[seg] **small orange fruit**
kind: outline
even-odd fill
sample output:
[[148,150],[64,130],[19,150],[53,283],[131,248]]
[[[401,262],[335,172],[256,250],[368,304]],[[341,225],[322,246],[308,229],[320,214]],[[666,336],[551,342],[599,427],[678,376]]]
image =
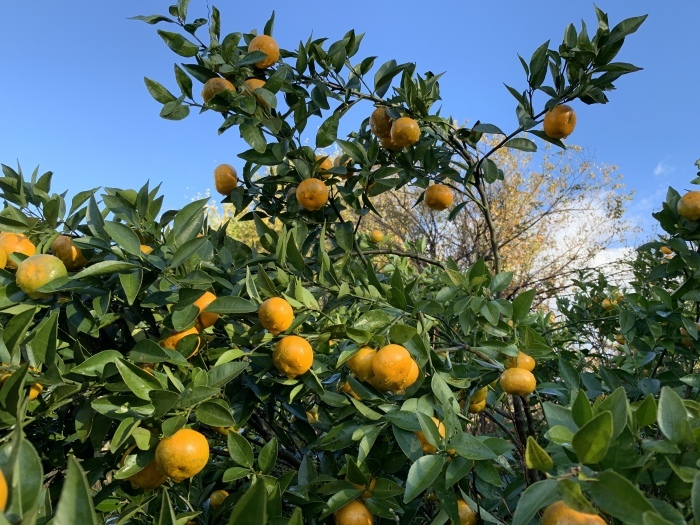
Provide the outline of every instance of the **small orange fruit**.
[[[254,93],[257,89],[265,87],[266,82],[263,80],[255,78],[248,78],[244,83],[246,87],[250,93]],[[268,104],[261,96],[255,95],[256,99],[260,105],[266,108],[270,108]]]
[[[199,331],[194,327],[180,331],[170,331],[167,336],[160,341],[159,346],[173,350],[177,350],[177,348],[182,339],[189,335],[195,334],[198,335]],[[197,354],[200,342],[198,339],[197,345],[194,350],[187,358],[190,358]]]
[[[696,220],[700,219],[700,191],[691,191],[682,196],[677,205],[677,211],[681,216],[691,220]],[[0,248],[2,242],[0,239]]]
[[44,386],[39,383],[34,383],[30,385],[28,397],[30,401],[36,399],[40,394],[43,390]]
[[385,149],[392,151],[397,151],[403,148],[400,146],[392,139],[391,135],[387,135],[379,137],[380,143]]
[[235,87],[229,80],[219,77],[214,77],[206,81],[203,87],[201,95],[205,103],[207,103],[217,94],[226,90],[235,91]]
[[209,503],[210,501],[210,507],[214,509],[218,509],[222,505],[224,501],[230,494],[225,490],[218,490],[213,492],[210,496]]
[[479,403],[484,400],[485,400],[488,394],[488,387],[486,386],[479,389],[475,392],[474,393],[470,399],[470,403],[473,404]]
[[294,335],[290,335],[282,338],[276,345],[272,356],[274,366],[283,374],[292,379],[307,372],[311,367],[313,363],[313,350],[310,344],[304,338]]
[[664,255],[669,255],[673,253],[673,249],[672,251],[668,246],[662,246],[660,249],[661,253],[666,254]]
[[207,291],[193,303],[201,310],[197,320],[198,328],[200,331],[215,324],[219,317],[218,313],[207,312],[206,308],[216,299],[216,295],[208,291]]
[[16,283],[30,298],[35,299],[48,298],[51,294],[37,292],[36,290],[45,285],[59,278],[67,276],[67,271],[65,266],[61,260],[53,255],[42,254],[30,256],[19,264],[16,275]]
[[610,310],[615,307],[615,303],[609,299],[605,298],[602,302],[601,305],[604,310]]
[[8,499],[9,491],[8,485],[6,479],[1,469],[0,472],[0,513],[5,511]]
[[[168,476],[159,469],[154,458],[146,467],[145,467],[127,479],[135,489],[142,489],[146,491],[151,491],[160,486],[167,481]],[[136,445],[132,445],[123,455],[120,465],[123,466],[127,456],[136,448]]]
[[382,242],[384,238],[384,234],[379,230],[373,230],[370,235],[369,237],[370,237],[371,242],[378,243]]
[[615,337],[616,342],[621,345],[623,345],[626,343],[626,339],[620,334],[616,334]]
[[285,299],[278,297],[274,297],[266,300],[260,305],[258,312],[259,321],[263,328],[269,331],[275,335],[286,330],[292,325],[294,318],[294,313],[292,307]]
[[443,184],[434,184],[427,188],[424,195],[424,201],[427,207],[432,210],[441,211],[446,209],[452,205],[454,199],[452,191],[449,187]]
[[536,363],[535,359],[519,350],[519,354],[517,357],[513,356],[509,356],[506,361],[505,366],[506,369],[513,368],[519,368],[524,369],[530,371],[534,370]]
[[278,60],[280,55],[278,44],[273,38],[267,35],[258,35],[252,39],[249,45],[248,50],[249,54],[255,51],[260,51],[266,54],[268,56],[253,65],[258,68],[263,69],[268,68],[275,64]]
[[541,525],[606,525],[606,522],[598,515],[579,512],[566,505],[562,499],[546,507],[540,522]]
[[374,377],[373,385],[378,389],[382,391],[397,391],[401,389],[405,379],[409,375],[414,361],[411,355],[405,347],[395,344],[391,344],[381,348],[373,359],[372,366]]
[[300,183],[295,194],[300,206],[306,210],[313,211],[320,209],[327,203],[329,196],[329,192],[327,187],[321,180],[313,178],[307,178]]
[[228,196],[238,185],[237,173],[234,167],[228,164],[221,164],[214,169],[214,179],[216,191],[224,196]]
[[373,515],[361,501],[352,501],[334,513],[334,518],[335,525],[373,525],[374,520]]
[[69,271],[74,271],[80,269],[87,263],[87,259],[83,255],[81,250],[75,246],[71,237],[65,235],[61,235],[52,242],[51,249],[53,254],[61,260]]
[[475,513],[463,499],[458,499],[457,504],[458,504],[458,508],[460,523],[460,525],[476,525],[477,521],[477,517]]
[[420,139],[420,129],[418,123],[413,119],[409,117],[401,117],[392,124],[391,131],[391,140],[400,148],[412,145]]
[[521,368],[512,368],[505,370],[500,379],[500,384],[502,388],[507,394],[523,396],[531,394],[536,389],[536,380],[532,372]]
[[370,116],[369,125],[371,132],[380,138],[390,136],[392,125],[392,118],[388,115],[386,107],[381,106],[375,109]]
[[141,244],[140,246],[140,250],[143,254],[148,255],[153,252],[153,247],[146,245]]
[[377,351],[367,346],[363,347],[347,361],[348,368],[353,372],[360,381],[366,381],[374,375],[372,365],[377,353]]
[[486,405],[486,401],[484,398],[483,400],[476,403],[470,403],[468,408],[468,412],[474,414],[480,413],[481,412],[485,409]]
[[330,178],[333,175],[327,171],[333,168],[333,160],[328,156],[316,155],[316,161],[322,160],[321,164],[319,165],[318,170],[321,175],[324,179]]
[[346,381],[340,388],[340,391],[346,393],[350,394],[352,396],[357,400],[361,400],[360,396],[357,395],[352,388],[349,382]]
[[155,459],[157,467],[177,483],[194,476],[205,467],[209,459],[209,446],[205,436],[197,431],[185,428],[179,430],[170,437],[164,438],[157,445]]
[[[438,449],[427,441],[423,432],[421,431],[416,431],[415,434],[419,440],[424,454],[434,454]],[[444,439],[446,431],[445,426],[436,417],[431,417],[437,428],[439,433],[440,437]]]
[[33,256],[36,252],[36,246],[25,236],[26,235],[6,232],[0,232],[0,247],[5,253],[7,258],[6,267],[14,270],[17,266],[10,258],[11,253],[20,253],[27,256]]
[[569,105],[561,104],[546,113],[543,125],[544,133],[551,138],[558,139],[567,138],[574,130],[576,123],[576,115],[573,109]]

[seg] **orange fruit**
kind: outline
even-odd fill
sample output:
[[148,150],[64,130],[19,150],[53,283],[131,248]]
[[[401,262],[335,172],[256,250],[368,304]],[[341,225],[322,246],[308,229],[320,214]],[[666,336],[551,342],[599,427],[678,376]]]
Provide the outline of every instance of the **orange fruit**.
[[321,164],[319,165],[318,170],[321,175],[324,179],[331,178],[332,174],[326,172],[334,167],[333,164],[333,160],[328,156],[316,155],[316,161],[322,160]]
[[361,400],[360,396],[357,395],[352,388],[349,382],[346,381],[340,388],[340,391],[346,393],[350,394],[352,396],[357,400]]
[[401,117],[392,124],[391,131],[391,140],[400,148],[412,145],[420,139],[420,129],[418,123],[413,119],[409,117]]
[[479,403],[484,400],[485,400],[488,394],[488,386],[487,388],[486,386],[481,388],[474,392],[474,393],[470,399],[470,404],[475,404]]
[[377,107],[372,113],[369,120],[369,125],[371,132],[380,138],[390,136],[392,125],[392,118],[388,115],[386,107],[381,107]]
[[38,383],[34,383],[30,385],[28,397],[30,401],[36,399],[40,394],[43,390],[44,386]]
[[371,241],[375,243],[381,243],[384,238],[384,234],[379,230],[373,230],[369,236]]
[[7,256],[7,254],[4,249],[0,248],[0,269],[4,269],[6,266],[8,261]]
[[414,361],[407,349],[401,345],[391,344],[381,348],[373,359],[372,366],[374,377],[373,385],[378,389],[382,391],[397,391],[401,389],[404,381],[411,371]]
[[285,299],[278,297],[274,297],[266,300],[260,305],[258,312],[259,321],[263,328],[269,331],[275,335],[286,330],[292,325],[294,318],[294,313],[292,307]]
[[673,253],[673,249],[672,251],[668,246],[662,246],[660,249],[661,253],[666,254],[664,255],[669,255]]
[[[700,191],[691,191],[682,196],[677,205],[677,211],[681,216],[691,220],[696,220],[700,219]],[[0,247],[2,247],[2,242],[0,238]]]
[[235,91],[235,87],[229,80],[219,77],[214,77],[206,81],[203,87],[201,95],[205,103],[207,103],[217,94],[223,91],[228,90]]
[[[434,454],[438,449],[427,441],[423,432],[421,431],[416,431],[415,434],[419,440],[424,454]],[[437,428],[441,438],[445,438],[445,434],[446,430],[444,424],[434,417],[431,417]]]
[[262,69],[269,68],[277,62],[280,56],[278,44],[273,38],[267,35],[258,35],[252,39],[249,45],[248,50],[249,53],[256,51],[260,51],[266,54],[268,56],[253,65],[258,68]]
[[361,501],[352,501],[334,513],[334,518],[335,525],[373,525],[374,520],[373,515]]
[[273,364],[281,373],[292,379],[307,372],[311,367],[313,363],[313,350],[310,344],[304,338],[294,335],[290,335],[284,337],[277,343],[273,352]]
[[146,245],[141,244],[140,247],[140,251],[146,255],[148,255],[153,252],[153,247]]
[[197,431],[185,428],[179,430],[170,437],[164,438],[157,444],[155,460],[157,467],[177,483],[192,477],[201,471],[206,465],[209,459],[209,446],[205,436]]
[[359,490],[363,490],[362,497],[364,499],[368,499],[372,497],[372,492],[376,485],[376,478],[371,478],[369,483],[369,487],[365,485],[356,484],[349,481],[346,476],[346,481],[350,482],[353,487]]
[[300,183],[295,193],[297,200],[302,208],[310,211],[314,211],[320,209],[327,203],[329,196],[329,192],[327,187],[321,180],[313,178],[307,178]]
[[477,521],[477,517],[475,513],[463,499],[458,499],[457,504],[458,504],[458,508],[460,523],[460,525],[476,525]]
[[614,302],[606,298],[602,301],[601,305],[604,310],[610,310],[615,307],[615,303]]
[[348,368],[353,372],[360,381],[366,381],[374,375],[372,367],[372,364],[377,354],[377,351],[367,346],[363,347],[347,361]]
[[505,366],[506,369],[515,368],[519,368],[524,369],[530,371],[534,370],[536,363],[535,359],[519,350],[519,354],[517,357],[509,356],[506,361]]
[[391,151],[397,151],[403,148],[400,146],[392,139],[391,135],[388,135],[379,137],[381,146]]
[[197,320],[197,329],[200,331],[213,325],[219,319],[219,313],[206,312],[206,308],[216,299],[216,295],[208,291],[207,291],[193,303],[201,310]]
[[468,408],[468,412],[474,414],[480,413],[481,412],[485,409],[486,405],[486,401],[484,398],[483,400],[476,403],[470,403]]
[[221,164],[214,169],[214,179],[216,191],[224,196],[228,196],[238,185],[237,173],[234,167],[228,164]]
[[[199,331],[194,327],[188,329],[180,331],[170,331],[166,337],[162,339],[159,343],[161,347],[166,348],[173,350],[177,350],[177,348],[182,339],[187,336],[193,334],[199,334]],[[197,354],[199,347],[200,342],[198,339],[197,345],[191,355],[187,356],[190,358]]]
[[502,388],[507,394],[523,396],[531,394],[536,389],[536,380],[532,372],[521,368],[512,368],[505,370],[500,379],[500,384]]
[[567,105],[563,104],[555,107],[546,113],[543,125],[544,133],[551,138],[558,139],[567,138],[574,130],[576,123],[576,115],[573,109]]
[[4,512],[7,504],[9,492],[8,485],[4,473],[0,469],[0,512]]
[[10,260],[10,255],[13,253],[20,253],[29,256],[36,254],[36,248],[32,242],[24,235],[20,234],[5,232],[0,232],[0,248],[5,252],[7,259],[6,264],[7,268],[13,269],[17,267],[15,263]]
[[626,339],[620,334],[616,334],[615,337],[616,342],[621,345],[623,345],[626,343]]
[[218,490],[213,492],[210,496],[209,503],[210,501],[210,507],[214,509],[218,509],[229,495],[229,493],[225,490]]
[[685,337],[681,339],[681,344],[686,347],[690,349],[693,349],[694,347],[694,343],[692,339],[687,337]]
[[452,191],[448,186],[441,184],[434,184],[427,188],[424,195],[424,202],[429,209],[437,211],[441,211],[446,209],[452,205],[454,199]]
[[[135,489],[142,489],[146,491],[151,491],[160,486],[167,481],[168,476],[159,469],[154,458],[146,467],[145,467],[135,474],[128,478],[128,480]],[[136,448],[136,445],[132,445],[123,455],[120,465],[123,466],[127,456]]]
[[87,260],[83,255],[81,250],[75,246],[71,237],[65,235],[61,235],[55,239],[51,245],[51,249],[54,255],[60,259],[64,264],[67,270],[74,271],[81,268],[87,264]]
[[419,368],[417,363],[413,360],[411,367],[408,374],[405,378],[400,388],[400,390],[404,391],[408,388],[415,383],[419,376]]
[[606,525],[606,522],[598,515],[579,512],[566,505],[562,499],[546,507],[540,522],[541,525]]
[[35,290],[61,277],[67,276],[67,271],[65,266],[61,260],[53,255],[43,254],[29,256],[19,264],[16,274],[16,283],[31,299],[38,299],[50,297],[51,294],[41,293]]
[[352,159],[351,158],[347,158],[343,163],[342,160],[343,156],[342,154],[337,156],[333,159],[333,165],[334,167],[347,166],[351,164],[352,163]]
[[[265,86],[266,82],[263,80],[255,78],[248,78],[244,83],[249,92],[253,94],[256,90]],[[261,96],[255,95],[256,99],[260,105],[266,108],[270,108],[268,104]]]

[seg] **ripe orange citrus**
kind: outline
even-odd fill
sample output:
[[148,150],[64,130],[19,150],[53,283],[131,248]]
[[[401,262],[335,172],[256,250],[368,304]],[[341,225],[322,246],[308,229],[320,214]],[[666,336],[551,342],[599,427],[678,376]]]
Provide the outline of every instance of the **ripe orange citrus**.
[[[438,449],[427,441],[423,432],[421,431],[416,431],[415,434],[419,440],[424,454],[434,454]],[[445,434],[446,430],[444,424],[434,417],[431,417],[437,428],[439,434],[441,438],[445,438]]]
[[540,525],[606,525],[605,521],[598,515],[584,513],[576,511],[564,503],[564,501],[560,500],[548,506],[543,513]]
[[300,183],[295,194],[298,201],[302,208],[310,211],[314,211],[320,209],[327,203],[329,196],[328,188],[326,186],[321,180],[313,178],[307,178]]
[[374,375],[372,365],[377,353],[377,351],[368,346],[363,347],[347,361],[348,368],[353,372],[360,381],[366,381]]
[[266,300],[260,305],[258,312],[259,321],[263,328],[269,331],[275,335],[286,330],[292,325],[294,318],[294,313],[292,307],[285,299],[278,297],[274,297]]
[[351,164],[352,163],[352,159],[348,157],[346,157],[346,159],[343,163],[342,158],[343,160],[343,156],[342,154],[337,156],[333,159],[333,165],[334,167],[347,166]]
[[390,116],[388,115],[386,107],[381,106],[375,109],[370,116],[369,125],[371,132],[379,138],[389,136],[391,132],[392,120]]
[[427,188],[424,195],[424,201],[427,207],[432,210],[441,211],[446,209],[452,205],[454,199],[452,191],[449,187],[443,184],[434,184]]
[[319,166],[318,170],[324,180],[325,179],[329,178],[333,175],[327,172],[333,168],[333,160],[328,156],[316,155],[316,161],[323,160]]
[[[168,476],[158,469],[155,459],[145,467],[135,474],[128,478],[128,480],[135,489],[142,489],[146,491],[150,491],[160,486],[167,481]],[[124,454],[119,465],[123,466],[127,456],[136,448],[136,445],[132,445]]]
[[357,400],[361,400],[360,396],[357,395],[352,388],[349,382],[346,381],[340,388],[340,391],[346,393],[350,394],[352,396]]
[[604,310],[610,310],[615,307],[615,303],[609,299],[605,298],[602,302],[601,305]]
[[208,103],[216,94],[226,90],[235,91],[235,87],[229,80],[219,77],[214,77],[206,81],[203,87],[201,95],[205,103]]
[[8,485],[4,473],[0,469],[0,512],[4,512],[7,504],[9,492]]
[[365,485],[356,484],[349,481],[346,476],[346,481],[350,482],[353,487],[359,490],[363,490],[362,497],[364,499],[368,499],[372,497],[372,491],[374,490],[377,481],[376,478],[371,478],[369,483],[369,487]]
[[392,139],[391,135],[387,135],[379,137],[381,145],[385,148],[391,151],[397,151],[403,148],[400,146]]
[[485,409],[486,405],[486,401],[484,398],[483,400],[476,403],[470,403],[468,408],[468,412],[474,414],[482,412]]
[[146,245],[141,244],[140,247],[140,251],[146,255],[148,255],[153,252],[153,247]]
[[40,394],[42,392],[44,387],[39,383],[34,383],[30,385],[28,397],[29,400],[35,400]]
[[514,368],[519,368],[524,369],[530,371],[534,370],[536,363],[535,359],[519,350],[519,354],[517,357],[511,356],[508,357],[505,364],[505,369]]
[[469,506],[462,498],[457,500],[460,521],[460,525],[476,525],[477,521],[477,517],[473,510]]
[[201,471],[206,465],[209,459],[209,446],[205,436],[197,431],[185,428],[179,430],[171,436],[161,440],[157,446],[155,459],[157,467],[177,483],[192,477]]
[[[248,78],[244,83],[247,89],[252,93],[254,93],[256,89],[264,87],[266,83],[265,81],[260,79],[254,78]],[[256,99],[260,105],[266,108],[270,108],[268,104],[261,96],[255,95]]]
[[31,299],[38,299],[50,297],[51,294],[41,293],[35,290],[61,277],[67,276],[67,271],[65,266],[62,261],[53,255],[43,254],[29,256],[18,265],[16,276],[16,283]]
[[313,350],[310,344],[304,338],[294,335],[290,335],[284,337],[277,343],[273,352],[273,364],[281,373],[292,379],[307,372],[311,367],[313,363]]
[[475,404],[479,403],[484,400],[485,400],[488,394],[488,387],[486,386],[479,389],[471,396],[470,400],[470,404]]
[[[161,347],[166,348],[173,350],[177,350],[177,348],[182,339],[189,335],[194,334],[199,334],[198,330],[194,327],[188,329],[180,331],[170,331],[166,337],[162,339],[159,343]],[[199,347],[200,341],[198,340],[197,344],[194,350],[187,358],[190,358],[197,354]]]
[[224,196],[228,196],[238,185],[237,173],[234,167],[228,164],[221,164],[214,169],[214,179],[216,191]]
[[551,138],[558,139],[567,138],[574,130],[576,123],[576,115],[573,109],[569,105],[561,104],[546,113],[543,125],[545,134]]
[[411,367],[400,388],[400,391],[404,391],[408,388],[415,383],[419,376],[419,369],[418,365],[414,359],[411,365]]
[[218,490],[213,492],[210,496],[210,507],[214,509],[218,509],[229,495],[229,493],[225,490]]
[[13,269],[17,267],[15,263],[11,261],[10,256],[13,253],[20,253],[29,256],[36,254],[36,248],[34,245],[25,235],[6,232],[0,232],[0,247],[5,253],[7,257],[7,261],[6,264],[7,268]]
[[273,38],[267,35],[258,35],[252,39],[249,45],[248,50],[249,53],[256,51],[260,51],[266,54],[268,56],[253,65],[258,68],[262,69],[269,68],[277,62],[280,56],[278,44]]
[[4,269],[6,266],[8,261],[7,256],[7,254],[4,249],[0,248],[0,269]]
[[200,331],[213,325],[219,319],[219,313],[206,312],[206,308],[216,299],[216,295],[208,291],[207,291],[193,303],[200,309],[200,313],[198,317],[196,328]]
[[380,349],[377,353],[372,363],[372,369],[374,374],[373,385],[378,389],[382,391],[395,391],[400,390],[406,377],[410,373],[412,365],[414,361],[409,352],[402,345],[390,344]]
[[334,513],[334,517],[335,525],[373,525],[373,515],[361,501],[352,501]]
[[[691,220],[696,220],[700,219],[700,191],[691,191],[682,196],[677,205],[677,211],[681,216]],[[0,238],[0,247],[2,242]]]
[[391,140],[400,148],[412,145],[420,139],[420,129],[418,123],[413,119],[409,117],[401,117],[392,124],[391,131]]
[[502,388],[507,394],[523,396],[531,394],[536,389],[536,380],[532,372],[521,368],[512,368],[505,370],[500,379],[500,384]]
[[370,240],[375,243],[381,243],[384,238],[384,234],[379,230],[373,230],[370,235]]
[[661,253],[666,254],[664,255],[669,255],[673,253],[673,249],[672,251],[668,246],[662,246],[660,249]]
[[61,235],[52,242],[51,249],[53,254],[61,260],[69,271],[74,271],[80,269],[87,263],[87,259],[83,255],[81,250],[75,246],[71,237],[65,235]]

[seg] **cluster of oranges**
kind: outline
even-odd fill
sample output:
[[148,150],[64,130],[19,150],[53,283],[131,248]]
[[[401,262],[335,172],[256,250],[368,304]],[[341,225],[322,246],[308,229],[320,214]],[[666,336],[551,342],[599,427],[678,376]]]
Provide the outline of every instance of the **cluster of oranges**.
[[419,125],[413,118],[405,116],[395,120],[391,118],[386,107],[380,106],[375,109],[370,117],[369,124],[371,132],[377,136],[382,146],[391,151],[397,151],[405,147],[415,144],[419,139],[421,134]]
[[[348,368],[354,373],[358,380],[368,383],[383,392],[391,391],[397,393],[403,393],[408,388],[415,383],[419,376],[419,366],[405,347],[395,344],[390,344],[377,350],[367,346],[363,347],[347,361]],[[347,383],[341,388],[346,392],[357,397]]]
[[505,364],[506,369],[500,377],[500,384],[504,392],[511,395],[525,396],[531,394],[536,389],[536,381],[535,377],[532,373],[536,365],[535,359],[521,351],[517,357],[512,356],[508,358]]

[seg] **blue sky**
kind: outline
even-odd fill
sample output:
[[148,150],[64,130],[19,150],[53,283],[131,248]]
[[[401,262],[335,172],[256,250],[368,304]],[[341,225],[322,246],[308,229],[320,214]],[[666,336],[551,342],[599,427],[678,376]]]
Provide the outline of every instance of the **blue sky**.
[[[2,70],[0,85],[0,162],[15,166],[18,160],[27,173],[36,166],[54,172],[54,190],[74,192],[96,186],[139,187],[147,180],[163,183],[167,207],[178,207],[212,187],[211,172],[218,163],[239,164],[236,154],[246,148],[233,129],[218,137],[219,117],[211,112],[174,123],[159,118],[160,105],[147,94],[142,77],[154,78],[176,91],[172,63],[182,61],[165,46],[153,27],[127,18],[133,15],[167,13],[168,2],[124,0],[118,2],[26,0],[0,3]],[[418,71],[446,72],[441,81],[443,112],[463,121],[491,122],[506,130],[516,128],[515,103],[502,84],[524,88],[525,80],[516,52],[527,58],[547,38],[558,45],[567,24],[585,19],[592,33],[596,25],[592,1],[477,2],[434,0],[429,3],[355,0],[350,5],[312,0],[236,2],[223,0],[215,4],[222,12],[222,32],[261,30],[273,8],[276,12],[275,37],[283,48],[294,48],[311,34],[338,39],[350,28],[366,33],[359,56],[378,55],[377,64],[393,58],[400,62],[416,61]],[[617,91],[609,93],[610,104],[590,106],[577,103],[578,126],[569,141],[586,147],[598,162],[618,165],[628,187],[637,190],[630,217],[640,221],[659,206],[669,184],[682,191],[695,174],[694,161],[700,156],[698,127],[700,108],[695,93],[700,83],[696,39],[700,2],[655,2],[643,0],[611,0],[597,4],[609,14],[611,25],[634,15],[650,14],[639,32],[628,38],[617,60],[631,62],[645,70],[619,79]],[[205,1],[191,0],[190,17],[206,14]]]

